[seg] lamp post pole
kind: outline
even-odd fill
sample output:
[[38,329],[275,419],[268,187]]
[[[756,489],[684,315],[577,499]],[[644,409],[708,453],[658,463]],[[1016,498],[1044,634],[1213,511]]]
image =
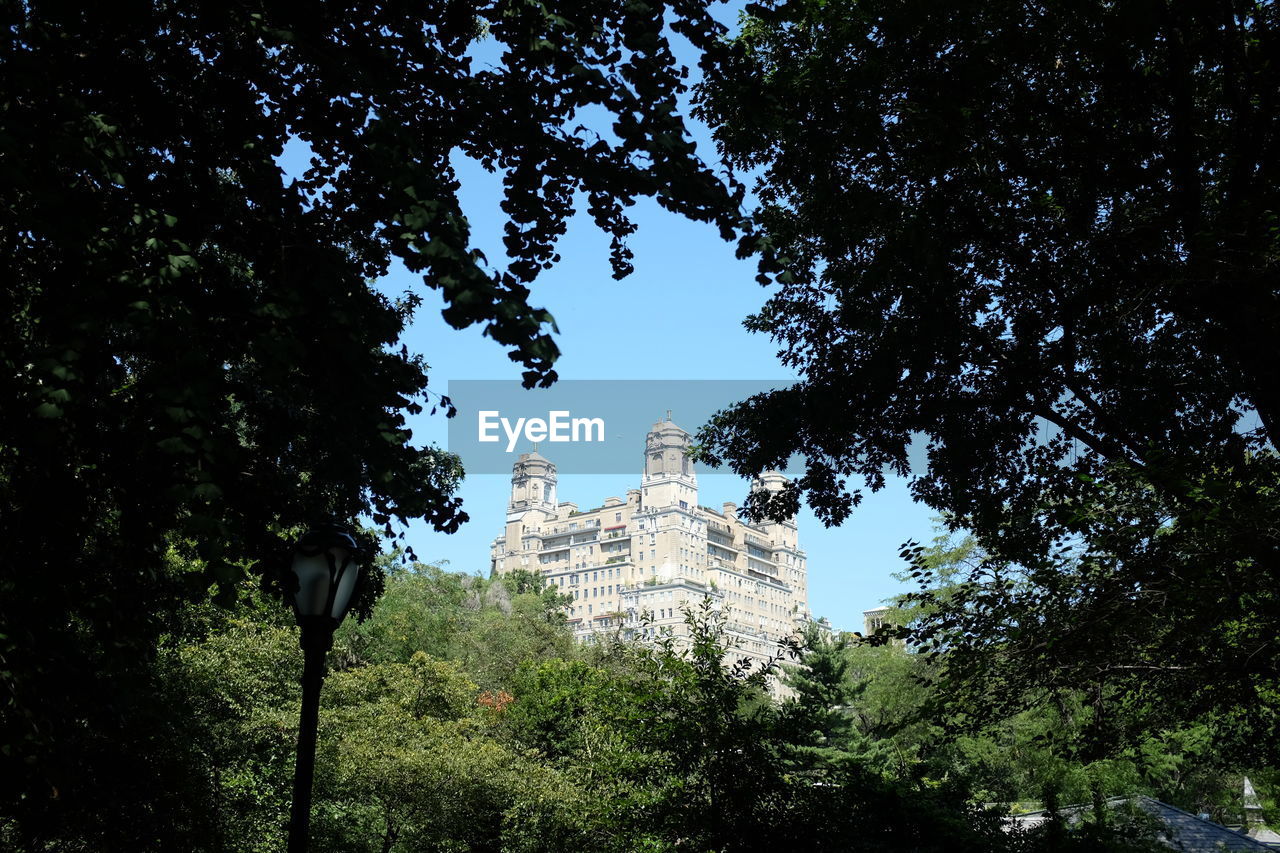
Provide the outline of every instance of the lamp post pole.
[[307,853],[321,686],[325,675],[325,657],[333,642],[333,633],[341,622],[354,596],[359,576],[361,554],[353,537],[343,526],[330,525],[309,531],[294,548],[290,575],[286,577],[286,591],[300,629],[300,643],[303,653],[302,698],[287,853]]
[[306,853],[309,837],[309,826],[317,740],[320,693],[325,673],[325,657],[332,644],[332,630],[324,624],[301,624],[301,643],[304,659],[300,721],[297,744],[293,798],[291,810],[288,853]]

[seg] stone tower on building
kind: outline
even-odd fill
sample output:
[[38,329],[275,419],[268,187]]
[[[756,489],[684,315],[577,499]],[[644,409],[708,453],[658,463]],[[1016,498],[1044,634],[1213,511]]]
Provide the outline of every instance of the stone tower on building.
[[668,412],[667,419],[653,424],[646,438],[643,488],[647,504],[652,506],[697,505],[697,481],[694,467],[687,454],[691,444],[691,437],[686,431],[672,423]]
[[509,505],[512,512],[522,513],[532,511],[553,515],[556,511],[556,468],[552,462],[534,452],[520,455],[513,468],[511,499]]
[[[779,641],[798,632],[808,620],[806,557],[799,547],[795,520],[755,525],[739,519],[736,505],[727,502],[720,511],[699,505],[695,466],[687,455],[692,437],[666,414],[646,435],[641,484],[621,497],[607,497],[600,506],[582,511],[572,502],[557,502],[555,464],[535,452],[520,455],[514,466],[505,532],[494,540],[491,553],[492,571],[502,573],[520,568],[539,572],[553,585],[574,598],[567,615],[577,637],[588,641],[601,632],[617,632],[627,637],[685,634],[682,610],[709,596],[725,617],[731,656],[763,660],[775,652]],[[788,482],[780,473],[768,472],[756,481],[754,488],[780,489]]]

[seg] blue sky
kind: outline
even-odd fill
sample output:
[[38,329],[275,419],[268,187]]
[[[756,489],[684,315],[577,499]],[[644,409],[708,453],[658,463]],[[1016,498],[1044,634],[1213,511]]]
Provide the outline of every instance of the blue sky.
[[[762,305],[769,292],[754,282],[754,262],[738,260],[712,227],[684,220],[642,200],[629,210],[639,227],[628,243],[635,254],[635,273],[619,283],[611,279],[607,240],[584,213],[573,220],[558,249],[563,261],[538,279],[533,288],[533,302],[550,310],[557,322],[562,356],[556,367],[562,379],[725,380],[783,380],[795,377],[779,363],[773,341],[743,329],[742,320]],[[815,616],[826,616],[838,629],[861,630],[861,612],[907,589],[890,574],[903,568],[897,552],[907,539],[927,542],[934,537],[933,512],[911,500],[904,481],[892,477],[883,491],[868,495],[843,526],[826,530],[807,508],[798,517],[801,543],[809,557],[809,605]],[[389,295],[412,290],[425,298],[403,342],[428,361],[432,388],[444,393],[449,380],[520,379],[520,367],[508,359],[504,349],[481,335],[479,329],[454,330],[441,320],[441,296],[401,268],[377,283]],[[472,521],[452,536],[436,533],[423,524],[411,524],[406,539],[422,561],[447,563],[454,572],[487,573],[490,542],[503,526],[510,484],[507,475],[470,474],[459,492]],[[500,178],[458,157],[463,206],[473,229],[474,243],[493,261],[505,257],[501,241]],[[637,445],[634,470],[630,475],[562,475],[558,496],[587,508],[636,485],[643,465],[642,447]],[[700,503],[716,507],[726,500],[741,503],[747,488],[743,480],[699,467]],[[446,419],[424,415],[411,420],[415,442],[448,446]],[[707,128],[694,125],[692,131],[704,158],[714,151]],[[303,161],[300,146],[291,146],[281,164],[295,174]],[[687,45],[675,43],[677,58],[692,66]],[[676,410],[672,419],[692,432],[700,425],[683,421]],[[491,45],[480,44],[475,54],[481,62]]]

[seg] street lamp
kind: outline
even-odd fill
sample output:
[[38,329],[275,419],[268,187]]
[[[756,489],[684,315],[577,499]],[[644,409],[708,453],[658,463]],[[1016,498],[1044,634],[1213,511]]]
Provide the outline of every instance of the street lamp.
[[294,610],[304,657],[302,684],[302,702],[297,747],[294,789],[290,823],[288,853],[305,853],[308,844],[311,797],[314,771],[320,691],[325,672],[325,655],[332,645],[333,633],[344,617],[353,597],[359,576],[361,553],[354,538],[346,528],[336,525],[326,525],[307,532],[293,549],[290,580],[287,584],[287,597]]

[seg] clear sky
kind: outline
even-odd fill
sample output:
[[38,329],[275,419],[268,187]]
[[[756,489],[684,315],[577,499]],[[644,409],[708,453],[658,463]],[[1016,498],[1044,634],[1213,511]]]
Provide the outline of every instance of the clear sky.
[[[612,281],[606,240],[584,212],[574,220],[559,247],[562,262],[542,275],[533,288],[533,302],[550,310],[557,322],[562,356],[556,367],[562,379],[634,379],[771,380],[795,378],[776,358],[776,345],[768,338],[747,333],[741,322],[769,296],[754,280],[754,261],[740,261],[712,227],[686,221],[644,200],[629,210],[640,228],[629,243],[635,255],[635,273],[620,282]],[[904,481],[891,478],[885,490],[867,496],[844,526],[826,530],[806,507],[798,519],[801,546],[808,552],[810,609],[843,630],[861,630],[861,612],[907,589],[890,574],[903,568],[897,552],[906,539],[928,542],[934,535],[933,512],[911,500]],[[441,297],[401,268],[378,283],[385,292],[397,294],[411,289],[425,297],[404,342],[428,360],[432,388],[443,393],[450,379],[519,379],[521,368],[507,358],[505,350],[473,328],[459,331],[448,326],[440,317]],[[406,539],[420,559],[428,562],[447,561],[452,571],[488,572],[490,541],[502,530],[510,485],[508,475],[471,474],[459,493],[472,520],[452,536],[436,533],[423,524],[412,524]],[[459,157],[464,209],[472,226],[475,245],[491,259],[502,258],[500,178]],[[636,446],[635,471],[629,475],[561,475],[558,496],[587,508],[639,484],[644,448]],[[699,466],[700,503],[717,508],[724,501],[743,502],[746,482]],[[411,420],[415,442],[447,445],[446,420],[425,415]],[[704,158],[714,151],[707,129],[694,126],[694,136]],[[298,172],[302,152],[292,145],[282,162],[287,172]],[[673,411],[673,421],[692,432],[698,427]],[[677,46],[677,56],[688,65],[691,58]],[[632,355],[642,347],[649,354],[641,360]]]

